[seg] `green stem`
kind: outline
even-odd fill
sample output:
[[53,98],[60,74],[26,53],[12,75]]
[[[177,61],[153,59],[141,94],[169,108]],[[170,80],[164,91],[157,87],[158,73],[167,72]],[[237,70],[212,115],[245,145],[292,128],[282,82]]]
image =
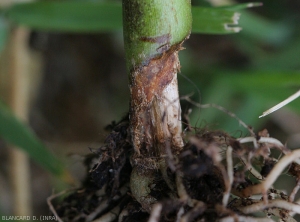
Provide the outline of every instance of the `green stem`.
[[159,56],[170,48],[170,46],[181,43],[191,32],[192,21],[190,0],[123,0],[123,21],[124,37],[127,67],[130,73],[135,69],[139,68],[144,65],[148,64],[149,60]]

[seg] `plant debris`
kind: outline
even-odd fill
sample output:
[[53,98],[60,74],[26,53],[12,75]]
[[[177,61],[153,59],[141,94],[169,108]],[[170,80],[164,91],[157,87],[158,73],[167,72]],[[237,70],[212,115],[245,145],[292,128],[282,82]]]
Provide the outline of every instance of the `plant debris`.
[[[264,130],[253,136],[253,132],[250,137],[235,138],[224,132],[205,129],[193,129],[192,135],[187,136],[185,145],[178,156],[169,157],[168,161],[167,176],[162,174],[159,170],[153,175],[153,181],[146,189],[150,189],[150,194],[154,201],[150,211],[144,208],[133,196],[129,186],[132,170],[131,157],[134,151],[129,135],[129,121],[127,117],[123,120],[110,126],[111,131],[105,141],[105,145],[88,155],[85,162],[88,172],[87,177],[82,186],[64,197],[62,201],[54,204],[55,210],[51,208],[61,221],[96,221],[141,222],[145,221],[154,222],[173,221],[180,222],[203,221],[275,221],[279,219],[283,221],[296,221],[293,217],[295,213],[300,213],[300,206],[294,199],[300,187],[300,169],[299,165],[300,150],[291,151],[279,141],[269,136],[268,131]],[[274,188],[273,184],[286,167],[289,167],[287,173],[295,178],[297,184],[290,195]],[[271,156],[271,149],[276,149],[285,154],[279,160]],[[252,216],[258,212],[263,213],[258,217]]]

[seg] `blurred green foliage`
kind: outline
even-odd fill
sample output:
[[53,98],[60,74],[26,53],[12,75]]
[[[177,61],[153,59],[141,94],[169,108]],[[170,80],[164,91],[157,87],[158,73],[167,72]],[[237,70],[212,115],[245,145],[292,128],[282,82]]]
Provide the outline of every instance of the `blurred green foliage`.
[[[187,49],[180,53],[182,73],[191,79],[197,87],[191,84],[179,76],[182,95],[197,91],[196,87],[200,89],[202,103],[216,103],[235,113],[244,121],[258,129],[269,117],[258,119],[259,114],[287,97],[299,89],[300,79],[299,70],[300,66],[299,57],[300,48],[299,27],[299,18],[291,13],[291,8],[279,11],[288,7],[287,3],[277,0],[264,1],[264,6],[257,9],[255,14],[250,10],[242,10],[249,5],[245,4],[216,8],[210,7],[207,1],[194,1],[193,14],[193,33],[217,34],[234,33],[232,29],[225,29],[224,23],[232,27],[237,27],[233,20],[234,10],[238,10],[241,15],[239,26],[243,29],[239,34],[234,35],[218,36],[220,40],[227,39],[247,60],[246,64],[220,64],[216,61],[209,62],[197,61],[197,52],[187,44]],[[9,8],[2,9],[6,20],[0,17],[0,51],[5,43],[7,28],[7,24],[13,25],[18,24],[27,26],[34,29],[49,31],[76,32],[107,32],[121,29],[122,24],[121,5],[118,1],[40,1],[31,3],[13,5]],[[2,138],[23,148],[38,162],[51,172],[56,173],[62,171],[49,162],[57,163],[55,159],[33,135],[28,128],[16,121],[3,105],[0,105],[0,125],[9,126],[10,130],[2,128],[1,134]],[[217,110],[209,109],[199,111],[195,110],[191,117],[193,125],[202,125],[204,119],[207,124],[214,124],[218,127],[233,133],[238,129],[238,122]],[[296,101],[288,106],[297,112],[300,112],[300,108]],[[194,100],[200,101],[199,96],[195,93]],[[275,11],[273,5],[278,6]]]
[[48,31],[86,33],[97,32],[107,32],[122,29],[122,7],[120,3],[91,1],[39,1],[28,3],[16,4],[6,10],[5,13],[8,19],[12,22],[19,25],[24,25],[36,30]]
[[[12,22],[20,25],[24,25],[36,30],[57,31],[82,33],[103,32],[118,30],[122,29],[122,7],[121,3],[112,2],[90,1],[41,1],[39,2],[17,4],[5,10],[7,18]],[[239,4],[241,5],[224,8],[194,7],[192,8],[193,18],[193,33],[216,34],[221,34],[236,33],[231,29],[225,29],[224,24],[235,26],[234,21],[234,13],[230,10],[237,9],[247,8],[248,4]]]
[[[74,32],[78,33],[107,32],[122,29],[122,10],[120,2],[84,1],[38,1],[38,2],[14,4],[8,8],[2,9],[2,13],[5,15],[6,23],[13,25],[23,25],[36,30],[49,31]],[[26,126],[17,120],[5,105],[1,104],[0,109],[0,134],[3,139],[23,149],[37,162],[50,172],[60,176],[63,172],[63,168],[59,161],[54,157]],[[237,25],[234,20],[234,13],[229,9],[194,7],[193,10],[194,21],[193,26],[193,32],[200,33],[214,33],[219,34],[234,33],[233,29],[225,29],[225,24],[233,26]],[[5,43],[5,34],[8,27],[4,25],[4,18],[0,22],[1,35],[0,38],[0,51]],[[244,8],[248,6],[243,4],[238,8]]]
[[17,146],[23,149],[38,163],[50,172],[59,177],[63,177],[67,175],[63,168],[62,164],[45,146],[35,135],[31,130],[31,129],[26,126],[19,121],[13,114],[11,110],[4,104],[0,101],[0,134],[2,138],[3,138],[8,142]]
[[[240,55],[240,58],[228,59],[226,63],[220,63],[216,56],[209,61],[204,56],[204,62],[198,59],[195,51],[188,48],[182,52],[181,59],[182,73],[191,79],[201,92],[201,96],[197,96],[195,93],[194,100],[203,103],[215,103],[224,107],[235,114],[247,124],[251,125],[257,133],[271,117],[271,115],[260,119],[257,117],[264,111],[270,108],[288,97],[300,89],[300,63],[299,59],[300,47],[299,25],[300,19],[299,14],[299,5],[296,1],[286,2],[265,0],[262,7],[246,10],[240,10],[241,16],[239,24],[242,28],[241,32],[236,35],[213,37],[214,43],[221,42],[230,43],[234,51]],[[231,133],[239,133],[247,134],[247,130],[242,128],[237,121],[225,114],[212,108],[199,110],[194,108],[194,112],[191,118],[192,125],[203,126],[207,125],[214,128],[223,129]],[[180,78],[179,85],[181,89],[180,91],[182,95],[197,92],[184,78]],[[299,101],[297,100],[287,105],[287,107],[295,112],[300,113]],[[200,1],[193,1],[198,5],[203,5],[207,6],[207,3]],[[222,57],[232,56],[229,54]]]

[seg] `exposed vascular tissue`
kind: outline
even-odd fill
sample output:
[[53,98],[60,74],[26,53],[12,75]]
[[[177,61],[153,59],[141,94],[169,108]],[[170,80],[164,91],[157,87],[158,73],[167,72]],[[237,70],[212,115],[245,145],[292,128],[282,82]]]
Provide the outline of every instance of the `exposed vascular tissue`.
[[[111,125],[112,130],[106,140],[106,144],[88,156],[85,162],[87,167],[88,175],[81,188],[71,191],[66,191],[67,195],[61,203],[53,207],[52,204],[54,196],[49,201],[52,211],[60,221],[118,221],[122,222],[143,221],[157,222],[162,221],[268,221],[296,221],[293,216],[300,213],[300,207],[295,197],[300,187],[299,179],[300,173],[300,150],[291,151],[277,139],[270,137],[267,130],[263,130],[254,135],[252,129],[248,137],[235,138],[222,131],[212,131],[206,128],[192,128],[192,131],[183,135],[184,146],[178,154],[173,153],[166,142],[166,155],[162,158],[166,160],[165,172],[158,167],[149,171],[149,177],[143,180],[136,175],[135,187],[131,186],[132,174],[137,174],[135,166],[132,162],[132,156],[135,152],[130,137],[129,121],[127,117],[119,122]],[[295,178],[295,188],[289,193],[276,189],[273,182],[284,172]],[[271,150],[278,150],[281,154],[277,158],[271,155]],[[153,157],[152,161],[159,166],[159,157]],[[139,161],[139,167],[143,170],[143,164]],[[146,172],[149,163],[145,162]],[[257,217],[254,213],[260,213]]]

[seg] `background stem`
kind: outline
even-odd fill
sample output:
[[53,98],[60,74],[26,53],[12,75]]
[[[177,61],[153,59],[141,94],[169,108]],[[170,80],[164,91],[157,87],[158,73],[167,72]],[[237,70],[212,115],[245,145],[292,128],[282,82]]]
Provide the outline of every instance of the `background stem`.
[[[24,122],[28,122],[29,100],[28,102],[29,94],[29,75],[27,66],[29,62],[28,57],[28,49],[26,44],[29,34],[29,30],[22,28],[17,28],[12,31],[11,46],[10,74],[11,78],[11,92],[10,105],[16,116]],[[32,209],[30,185],[31,185],[30,174],[30,169],[29,158],[24,151],[14,147],[10,151],[10,163],[12,188],[14,197],[14,208],[13,206],[14,215],[19,216],[28,216],[32,215]]]

